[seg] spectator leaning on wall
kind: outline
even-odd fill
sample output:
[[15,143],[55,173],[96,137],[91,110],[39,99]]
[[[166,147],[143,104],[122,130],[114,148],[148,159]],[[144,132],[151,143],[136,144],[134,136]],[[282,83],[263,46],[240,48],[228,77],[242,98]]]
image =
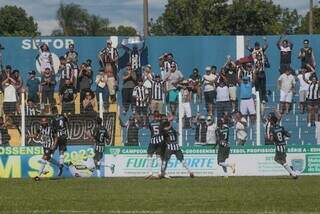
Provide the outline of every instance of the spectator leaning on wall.
[[75,114],[75,100],[77,95],[76,90],[72,83],[68,78],[65,83],[66,83],[62,89],[60,91],[60,102],[62,105],[62,113]]

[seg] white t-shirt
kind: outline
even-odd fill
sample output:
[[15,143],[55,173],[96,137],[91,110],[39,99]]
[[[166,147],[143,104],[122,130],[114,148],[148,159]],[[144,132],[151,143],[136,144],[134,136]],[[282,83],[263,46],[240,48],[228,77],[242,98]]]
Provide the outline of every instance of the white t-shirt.
[[[299,79],[299,84],[300,86],[299,91],[308,91],[309,87],[309,84],[306,82],[305,82],[303,78],[303,74],[299,74],[298,76],[297,74],[298,81]],[[305,75],[305,79],[308,80],[309,80],[311,73],[306,73]]]
[[7,85],[5,85],[4,88],[4,102],[15,102],[17,101],[16,92],[16,88],[11,84]]
[[284,73],[285,74],[280,75],[279,79],[277,80],[281,81],[280,88],[283,91],[287,93],[291,91],[292,91],[292,89],[295,84],[295,79],[293,75],[292,74],[288,75]]
[[246,119],[245,118],[241,118],[241,122],[236,122],[235,126],[236,130],[236,135],[237,139],[244,140],[246,139],[247,135],[245,124],[244,126],[243,123],[247,123]]
[[227,86],[222,87],[218,86],[216,90],[217,91],[217,95],[216,100],[217,102],[230,101],[229,94],[229,90]]
[[168,90],[177,89],[175,88],[177,87],[172,84],[176,82],[180,79],[180,80],[183,79],[183,75],[182,74],[179,70],[176,70],[176,71],[172,73],[173,72],[167,72],[164,77],[164,81],[165,79],[167,83],[167,90]]
[[216,75],[211,73],[212,74],[207,75],[206,73],[203,77],[203,81],[204,89],[205,92],[210,91],[211,91],[215,90],[215,86],[214,83],[211,83],[216,80],[217,76]]
[[207,140],[207,144],[216,144],[216,136],[215,132],[217,127],[215,123],[211,123],[213,124],[206,124],[208,125],[207,128],[207,136],[206,134],[207,138],[206,136]]

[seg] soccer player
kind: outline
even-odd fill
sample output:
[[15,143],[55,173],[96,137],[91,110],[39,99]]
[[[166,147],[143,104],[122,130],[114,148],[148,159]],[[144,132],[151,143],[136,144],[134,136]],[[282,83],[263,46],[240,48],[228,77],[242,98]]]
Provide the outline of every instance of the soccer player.
[[230,152],[229,137],[229,127],[228,127],[226,119],[223,118],[219,119],[217,123],[216,136],[217,143],[219,147],[218,148],[218,155],[217,159],[218,165],[220,165],[222,168],[225,174],[226,179],[228,176],[227,172],[228,173],[227,169],[228,167],[231,168],[233,175],[235,172],[235,164],[226,162],[226,158],[227,160],[229,157]]
[[39,170],[39,175],[34,178],[37,181],[39,181],[41,175],[44,175],[48,173],[45,169],[46,164],[50,161],[50,162],[54,163],[56,162],[51,161],[53,152],[52,147],[54,143],[54,139],[53,130],[49,122],[48,118],[44,117],[40,119],[40,127],[37,131],[36,135],[34,136],[31,135],[30,137],[39,138],[43,146],[43,155],[40,161],[41,164]]
[[160,178],[164,178],[167,167],[168,162],[173,154],[176,156],[177,160],[179,160],[184,168],[186,169],[190,177],[192,178],[194,177],[194,173],[190,170],[187,164],[184,159],[184,156],[180,147],[177,142],[178,138],[178,134],[174,128],[172,127],[170,122],[168,121],[163,124],[164,130],[163,134],[164,136],[164,142],[166,146],[164,157],[161,168],[161,174]]
[[[147,176],[146,179],[152,178],[153,177],[152,166],[152,158],[153,154],[156,154],[160,168],[161,169],[161,163],[162,163],[160,155],[161,155],[161,149],[163,142],[163,136],[161,133],[161,124],[160,115],[158,111],[154,111],[153,116],[153,120],[149,123],[149,127],[151,134],[151,138],[147,151],[147,167],[148,171],[149,171]],[[161,174],[161,170],[160,170],[159,175]]]
[[58,109],[55,105],[52,109],[52,113],[54,116],[53,121],[52,119],[52,124],[55,136],[53,148],[53,152],[54,151],[59,147],[59,166],[59,171],[58,176],[61,176],[63,171],[64,157],[64,153],[67,149],[68,131],[68,119],[63,115],[58,113]]
[[[110,141],[110,136],[107,129],[103,126],[102,121],[103,120],[99,117],[97,117],[96,122],[96,126],[92,133],[90,137],[94,139],[95,141],[94,149],[95,151],[94,162],[96,170],[97,168],[97,172],[100,176],[100,165],[101,165],[100,161],[103,157],[104,152],[106,144]],[[110,167],[112,172],[114,169],[114,164],[112,169],[112,167]]]
[[298,177],[295,171],[293,171],[292,167],[289,166],[286,160],[286,143],[285,139],[286,137],[290,137],[290,133],[283,127],[278,124],[278,118],[274,116],[270,119],[270,120],[272,128],[271,129],[271,139],[274,143],[276,147],[276,152],[274,160],[285,168],[294,179],[297,179]]

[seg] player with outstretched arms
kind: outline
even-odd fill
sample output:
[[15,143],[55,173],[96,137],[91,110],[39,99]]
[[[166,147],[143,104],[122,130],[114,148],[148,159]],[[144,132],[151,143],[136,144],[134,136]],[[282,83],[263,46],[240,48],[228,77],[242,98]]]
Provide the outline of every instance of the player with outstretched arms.
[[54,116],[52,120],[52,124],[54,132],[55,137],[54,140],[53,151],[55,151],[59,146],[59,171],[58,176],[61,176],[63,171],[64,163],[64,153],[67,149],[68,131],[68,119],[63,115],[58,113],[58,109],[55,105],[52,109],[52,113]]
[[56,165],[60,165],[53,159],[52,158],[53,152],[52,147],[53,149],[54,139],[53,130],[51,124],[50,126],[49,121],[47,117],[43,117],[40,121],[40,126],[35,135],[31,135],[28,137],[39,139],[43,147],[43,155],[40,161],[39,175],[34,178],[37,181],[39,181],[41,175],[45,175],[49,172],[45,170],[46,163],[47,165],[49,161],[50,162]]
[[166,146],[164,157],[161,168],[161,174],[160,178],[164,178],[169,160],[170,160],[171,155],[175,155],[177,159],[181,162],[182,166],[186,169],[190,177],[193,179],[194,175],[189,168],[185,160],[184,161],[184,156],[180,147],[177,142],[178,138],[178,134],[176,130],[172,127],[170,122],[168,121],[163,124],[163,130],[164,130],[163,134],[164,138],[164,142]]
[[154,111],[153,116],[153,120],[149,122],[149,128],[151,133],[151,137],[150,142],[148,146],[147,153],[147,167],[148,171],[149,171],[147,176],[146,179],[152,178],[153,177],[152,166],[152,160],[153,154],[156,154],[159,165],[160,166],[159,175],[161,174],[161,162],[162,164],[161,157],[161,151],[163,143],[163,136],[161,133],[161,120],[160,115],[158,111]]
[[282,126],[281,127],[278,123],[278,118],[274,116],[270,118],[271,125],[272,127],[270,132],[271,134],[271,141],[275,144],[276,148],[276,152],[274,160],[279,164],[283,166],[294,179],[297,179],[298,177],[295,171],[288,164],[286,160],[286,137],[290,137],[290,133]]
[[235,164],[226,162],[226,158],[227,160],[229,157],[230,152],[229,137],[229,127],[228,127],[226,119],[222,118],[218,120],[217,125],[218,126],[216,130],[216,138],[218,146],[218,154],[217,158],[218,166],[219,164],[222,168],[225,174],[226,179],[228,177],[228,173],[227,168],[230,167],[233,174],[235,173]]

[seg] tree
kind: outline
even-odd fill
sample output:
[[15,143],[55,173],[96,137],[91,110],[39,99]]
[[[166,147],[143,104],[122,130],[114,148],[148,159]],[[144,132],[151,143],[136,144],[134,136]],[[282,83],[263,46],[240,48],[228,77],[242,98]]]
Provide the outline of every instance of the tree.
[[119,27],[118,25],[117,31],[117,35],[120,36],[136,36],[137,34],[137,33],[136,29],[130,26],[126,26],[120,25]]
[[152,20],[150,24],[151,29],[150,30],[151,34],[158,35],[201,35],[222,34],[226,34],[225,28],[226,28],[225,16],[227,13],[227,0],[192,0],[194,1],[186,0],[169,0],[166,6],[164,13],[155,21]]
[[[315,34],[319,34],[320,32],[320,8],[318,7],[314,7],[313,10],[313,33]],[[309,12],[308,12],[305,17],[304,16],[301,20],[301,24],[297,30],[298,33],[303,34],[308,34],[309,32]]]
[[31,36],[38,35],[39,33],[37,24],[32,16],[28,16],[25,10],[19,7],[15,6],[9,6],[7,5],[1,8],[0,9],[0,35],[7,36]]
[[268,34],[280,34],[285,32],[290,33],[294,33],[298,26],[300,18],[296,10],[292,11],[286,8],[284,9],[270,1],[262,0],[233,0],[232,2],[225,0],[169,0],[162,15],[155,21],[151,20],[150,25],[150,32],[155,35],[220,35],[229,34],[234,35],[239,34],[248,35],[257,34],[255,35]]
[[61,3],[59,8],[57,12],[57,19],[61,30],[57,29],[52,32],[52,35],[61,35],[70,36],[99,36],[122,35],[136,35],[136,31],[133,27],[127,26],[119,26],[118,29],[110,26],[110,20],[107,18],[103,18],[99,16],[89,14],[87,10],[82,8],[81,6],[73,3],[69,4],[65,4]]

